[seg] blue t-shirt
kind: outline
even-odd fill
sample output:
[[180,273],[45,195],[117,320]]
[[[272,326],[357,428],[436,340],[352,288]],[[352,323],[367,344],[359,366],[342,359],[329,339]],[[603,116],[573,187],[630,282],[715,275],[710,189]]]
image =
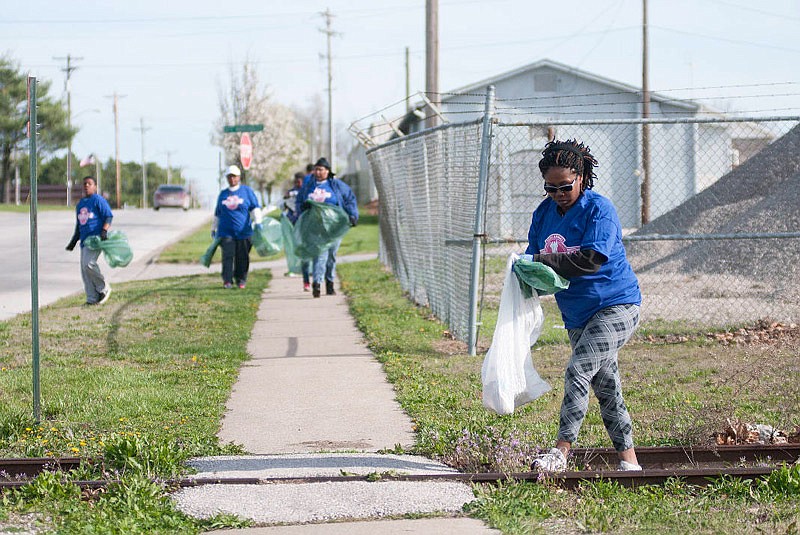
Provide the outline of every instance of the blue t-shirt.
[[82,247],[86,238],[95,235],[100,235],[102,229],[105,222],[113,217],[111,209],[106,199],[96,193],[81,199],[76,206],[76,214],[80,237],[80,243]]
[[260,208],[259,201],[251,188],[245,185],[240,185],[236,191],[231,191],[229,187],[221,191],[216,204],[215,215],[218,219],[218,224],[216,234],[217,238],[231,237],[235,239],[245,239],[251,237],[253,232],[250,223],[250,212],[255,208]]
[[309,193],[307,198],[314,201],[335,205],[339,205],[339,199],[336,193],[333,189],[329,180],[325,180],[321,182],[316,182],[313,190]]
[[557,212],[557,204],[549,197],[540,203],[533,213],[531,226],[529,232],[527,254],[545,254],[557,252],[571,252],[583,249],[593,249],[608,259],[596,273],[571,278],[569,288],[555,294],[566,329],[583,328],[597,311],[615,305],[641,303],[641,295],[637,279],[627,259],[622,239],[621,225],[614,207],[610,200],[591,190],[586,190],[563,216]]

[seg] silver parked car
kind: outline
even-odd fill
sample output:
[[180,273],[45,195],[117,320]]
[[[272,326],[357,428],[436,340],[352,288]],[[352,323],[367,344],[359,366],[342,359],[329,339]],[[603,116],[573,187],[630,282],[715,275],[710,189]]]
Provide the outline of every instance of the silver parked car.
[[160,185],[156,190],[153,197],[153,209],[158,210],[162,207],[170,207],[181,208],[184,210],[189,210],[191,203],[191,199],[189,194],[185,187],[180,185]]

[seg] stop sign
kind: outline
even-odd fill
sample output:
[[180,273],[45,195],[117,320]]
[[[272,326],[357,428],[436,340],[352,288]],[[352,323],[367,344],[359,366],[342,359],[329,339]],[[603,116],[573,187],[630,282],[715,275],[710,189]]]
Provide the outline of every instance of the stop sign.
[[242,165],[245,170],[249,170],[252,160],[253,146],[250,137],[248,133],[243,133],[241,137],[240,144],[240,158]]

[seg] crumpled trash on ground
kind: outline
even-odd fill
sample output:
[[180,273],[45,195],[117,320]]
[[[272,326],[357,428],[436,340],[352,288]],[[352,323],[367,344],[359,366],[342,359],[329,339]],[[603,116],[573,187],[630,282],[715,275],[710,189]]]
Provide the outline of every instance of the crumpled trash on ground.
[[722,432],[714,434],[714,438],[717,445],[758,444],[777,444],[800,443],[800,427],[797,427],[793,433],[789,434],[772,426],[764,424],[752,424],[740,421],[733,421],[728,419],[726,429]]

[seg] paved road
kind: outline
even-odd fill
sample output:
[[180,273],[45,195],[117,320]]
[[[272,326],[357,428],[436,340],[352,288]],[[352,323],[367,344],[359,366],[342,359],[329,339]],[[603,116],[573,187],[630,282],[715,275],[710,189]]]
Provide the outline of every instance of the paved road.
[[[185,212],[178,210],[114,210],[112,229],[125,231],[134,252],[134,260],[128,267],[111,269],[101,260],[102,269],[112,283],[133,279],[156,253],[166,245],[191,232],[210,218],[212,213],[204,210],[192,210]],[[83,291],[79,265],[79,252],[77,248],[71,252],[64,250],[74,230],[74,213],[70,211],[40,211],[37,218],[38,236],[38,259],[39,303],[44,306],[68,295]],[[28,213],[0,212],[0,226],[3,230],[3,275],[0,279],[0,321],[31,310],[31,274],[30,219]]]

